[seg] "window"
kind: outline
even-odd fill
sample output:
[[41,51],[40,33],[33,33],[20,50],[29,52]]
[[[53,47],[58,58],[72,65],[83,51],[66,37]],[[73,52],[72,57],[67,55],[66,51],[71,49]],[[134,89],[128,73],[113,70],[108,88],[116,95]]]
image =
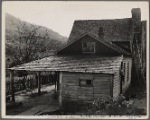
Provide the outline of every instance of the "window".
[[79,80],[79,85],[82,86],[92,86],[93,85],[92,80],[82,79]]
[[124,74],[124,80],[125,82],[127,78],[126,75],[127,75],[126,68],[126,64],[125,62],[123,66]]
[[95,53],[95,42],[83,42],[82,45],[82,52],[85,53]]
[[120,73],[121,79],[124,83],[125,77],[125,63],[121,62],[121,70]]

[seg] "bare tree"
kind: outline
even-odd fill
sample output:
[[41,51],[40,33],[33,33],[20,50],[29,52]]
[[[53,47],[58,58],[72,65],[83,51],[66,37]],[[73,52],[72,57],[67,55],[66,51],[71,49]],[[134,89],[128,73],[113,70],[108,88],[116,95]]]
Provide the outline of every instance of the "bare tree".
[[53,33],[51,33],[48,29],[41,26],[39,26],[27,23],[20,20],[19,20],[20,22],[16,25],[11,34],[10,35],[8,30],[6,33],[7,33],[6,37],[7,41],[6,46],[6,54],[7,60],[6,58],[7,66],[5,67],[10,67],[31,61],[45,57],[49,55],[58,48],[63,45],[63,42],[60,41],[55,38],[55,34],[53,37]]
[[32,60],[37,59],[36,54],[38,52],[40,52],[42,45],[43,41],[42,43],[41,41],[48,39],[49,37],[47,33],[47,30],[45,30],[44,35],[41,35],[39,32],[39,28],[40,30],[41,26],[37,26],[30,24],[24,22],[22,25],[21,21],[18,27],[17,25],[18,44],[17,47],[17,55],[15,55],[15,59],[20,63],[28,62]]

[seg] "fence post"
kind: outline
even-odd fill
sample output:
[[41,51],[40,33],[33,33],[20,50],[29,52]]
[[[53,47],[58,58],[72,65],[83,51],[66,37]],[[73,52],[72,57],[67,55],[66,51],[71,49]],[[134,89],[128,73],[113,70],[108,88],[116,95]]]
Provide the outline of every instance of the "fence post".
[[38,94],[40,97],[41,93],[41,81],[40,72],[38,72]]
[[10,74],[10,80],[11,92],[12,102],[15,102],[14,89],[14,82],[13,75],[13,71],[11,69]]

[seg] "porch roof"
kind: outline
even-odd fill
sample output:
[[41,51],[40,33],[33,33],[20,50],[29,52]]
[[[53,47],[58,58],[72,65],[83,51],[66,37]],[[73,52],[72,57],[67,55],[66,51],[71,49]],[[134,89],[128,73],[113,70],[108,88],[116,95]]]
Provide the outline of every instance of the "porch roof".
[[114,72],[119,70],[123,56],[113,56],[108,57],[96,56],[83,55],[69,56],[58,55],[54,55],[42,59],[27,63],[10,68],[7,69],[12,70],[17,70],[34,71],[59,71],[74,72],[91,73],[108,73],[113,74]]

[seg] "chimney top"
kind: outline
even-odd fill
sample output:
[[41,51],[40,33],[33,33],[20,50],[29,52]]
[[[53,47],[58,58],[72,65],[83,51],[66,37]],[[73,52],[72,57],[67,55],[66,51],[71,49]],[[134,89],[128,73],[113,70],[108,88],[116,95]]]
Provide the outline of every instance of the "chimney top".
[[139,8],[133,8],[131,12],[133,13],[140,14],[141,14],[141,9]]
[[132,18],[135,26],[136,24],[136,26],[139,25],[140,25],[141,21],[141,9],[139,8],[134,8],[131,10],[132,16]]

